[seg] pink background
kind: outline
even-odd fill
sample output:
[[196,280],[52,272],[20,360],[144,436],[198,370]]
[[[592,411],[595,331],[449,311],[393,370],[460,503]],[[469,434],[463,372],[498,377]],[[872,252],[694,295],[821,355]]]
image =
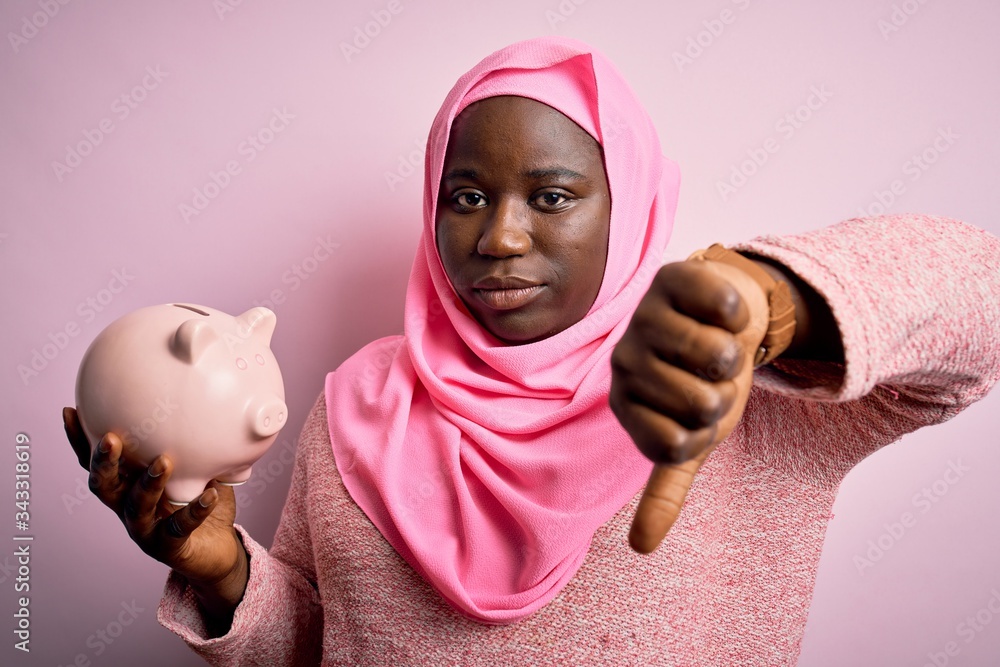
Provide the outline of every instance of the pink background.
[[[232,0],[149,3],[14,0],[0,8],[0,118],[0,293],[5,314],[0,349],[3,390],[0,494],[9,515],[0,534],[1,663],[34,665],[101,664],[186,665],[201,661],[154,620],[166,570],[136,549],[115,517],[86,491],[86,479],[63,436],[58,410],[72,403],[76,368],[89,341],[113,319],[140,306],[171,301],[200,303],[236,313],[273,298],[279,321],[273,346],[286,378],[291,423],[240,494],[240,523],[269,545],[287,489],[294,438],[328,371],[369,340],[401,330],[403,293],[419,227],[423,141],[437,107],[456,78],[486,54],[512,41],[553,32],[591,41],[617,63],[654,116],[666,153],[680,163],[684,179],[669,258],[678,259],[711,242],[806,231],[858,215],[900,179],[887,210],[950,215],[1000,234],[996,179],[1000,141],[1000,6],[989,1],[846,0],[823,3],[751,0],[674,3],[592,0],[490,3],[398,1],[394,15],[383,0],[277,3]],[[1000,655],[1000,622],[986,606],[1000,592],[996,433],[999,391],[951,422],[912,435],[861,464],[843,484],[825,546],[800,666],[926,664],[989,665]],[[31,655],[13,651],[13,440],[22,430],[31,436]],[[912,498],[958,460],[969,469],[930,510],[922,513]],[[767,142],[773,153],[738,190],[723,199],[716,185]],[[181,211],[230,161],[235,173],[201,212],[186,221]],[[349,60],[342,49],[373,16],[392,19]],[[44,348],[53,357],[37,375],[22,379],[18,369]],[[880,539],[890,548],[862,573],[854,560]],[[781,120],[808,101],[813,87],[831,96],[803,109],[795,132]],[[898,541],[886,529],[906,511],[917,518]],[[958,624],[983,609],[990,622],[970,636]],[[53,168],[77,144],[85,154],[69,172]],[[936,161],[915,178],[911,157],[926,151]],[[260,132],[269,143],[258,150],[243,142]],[[954,137],[933,149],[935,136],[950,127]],[[687,64],[674,58],[701,40]],[[135,622],[121,607],[135,602]]]

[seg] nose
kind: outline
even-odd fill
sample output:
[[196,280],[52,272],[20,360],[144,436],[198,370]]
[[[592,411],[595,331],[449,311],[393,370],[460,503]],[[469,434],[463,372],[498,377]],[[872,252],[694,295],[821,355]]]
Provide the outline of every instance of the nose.
[[287,415],[287,408],[282,399],[273,394],[269,396],[255,398],[247,408],[247,417],[249,418],[251,431],[260,439],[266,438],[275,434],[284,426]]
[[530,249],[532,244],[529,229],[527,206],[520,206],[506,198],[501,198],[493,208],[485,223],[476,249],[480,255],[498,258],[525,255]]

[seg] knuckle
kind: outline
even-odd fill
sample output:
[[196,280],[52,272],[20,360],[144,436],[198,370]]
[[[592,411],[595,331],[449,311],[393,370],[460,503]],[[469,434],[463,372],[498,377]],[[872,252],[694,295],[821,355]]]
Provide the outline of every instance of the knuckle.
[[125,501],[122,508],[122,511],[124,518],[130,521],[137,519],[140,513],[139,508],[134,498],[129,497]]
[[628,348],[628,344],[619,342],[612,352],[610,360],[611,369],[613,374],[622,375],[627,375],[630,371],[631,366],[630,361],[631,355]]
[[667,430],[661,434],[660,440],[650,449],[652,453],[646,455],[657,463],[673,465],[681,463],[689,458],[687,431],[680,427]]
[[737,344],[734,336],[727,333],[714,347],[711,360],[709,364],[710,367],[715,367],[720,374],[720,377],[731,377],[735,372],[740,360],[741,350]]
[[673,284],[674,278],[678,273],[685,271],[684,262],[675,262],[663,265],[655,274],[653,280],[653,284],[660,290],[666,289]]
[[178,510],[171,514],[166,520],[166,532],[173,537],[178,538],[182,538],[187,534],[183,527],[179,522],[178,515],[181,510]]
[[727,282],[725,286],[719,292],[717,299],[718,308],[721,314],[728,320],[735,318],[738,314],[742,303],[742,298],[737,290]]
[[717,392],[708,390],[701,393],[698,404],[695,405],[696,416],[701,425],[708,425],[718,420],[722,412],[722,403],[721,398]]

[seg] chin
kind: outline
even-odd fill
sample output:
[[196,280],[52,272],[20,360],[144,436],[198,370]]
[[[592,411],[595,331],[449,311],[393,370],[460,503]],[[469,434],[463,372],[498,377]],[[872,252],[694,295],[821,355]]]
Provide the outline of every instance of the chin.
[[520,327],[508,325],[506,326],[498,326],[495,322],[488,325],[481,322],[486,330],[493,336],[508,345],[515,346],[528,344],[546,339],[556,334],[559,330],[544,329],[537,327]]

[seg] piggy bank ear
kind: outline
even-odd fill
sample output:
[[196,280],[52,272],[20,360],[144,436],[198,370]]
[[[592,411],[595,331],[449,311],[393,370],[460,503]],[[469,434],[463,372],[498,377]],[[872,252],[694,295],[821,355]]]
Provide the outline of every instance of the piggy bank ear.
[[245,325],[246,337],[252,338],[264,346],[269,346],[276,324],[276,316],[272,311],[264,307],[255,307],[242,314],[239,318]]
[[192,319],[184,322],[179,326],[174,335],[171,344],[171,349],[176,356],[186,363],[193,364],[203,355],[206,349],[221,339],[218,333],[207,321],[199,319]]

